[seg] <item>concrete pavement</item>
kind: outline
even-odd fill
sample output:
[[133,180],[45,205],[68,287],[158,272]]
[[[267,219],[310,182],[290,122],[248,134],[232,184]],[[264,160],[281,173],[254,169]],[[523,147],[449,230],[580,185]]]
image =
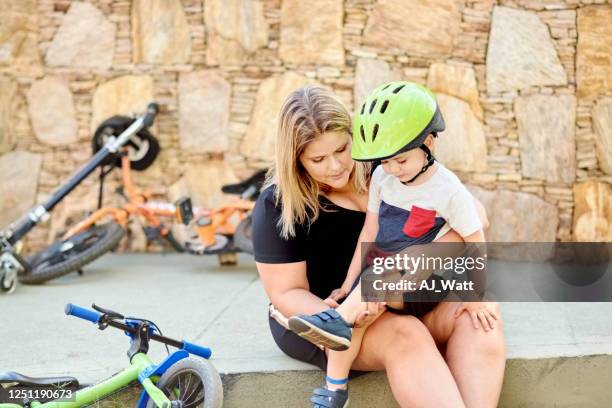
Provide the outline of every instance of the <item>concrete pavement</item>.
[[[304,402],[312,389],[322,381],[322,373],[311,366],[291,359],[278,350],[269,333],[267,325],[267,300],[251,258],[244,255],[236,267],[219,267],[215,257],[198,257],[178,254],[162,255],[107,255],[86,268],[84,276],[68,276],[41,286],[20,286],[13,295],[0,297],[0,371],[11,370],[34,376],[73,374],[83,382],[92,382],[106,377],[127,365],[128,338],[113,328],[101,332],[90,323],[63,314],[63,307],[69,302],[88,307],[92,302],[128,315],[148,318],[156,322],[167,336],[196,342],[213,348],[213,362],[223,376],[226,395],[226,406],[308,406]],[[502,307],[507,343],[508,361],[501,406],[612,407],[612,303],[505,303]],[[351,384],[352,407],[395,406],[383,372],[359,378]],[[154,342],[150,354],[154,359],[163,358],[166,349]]]

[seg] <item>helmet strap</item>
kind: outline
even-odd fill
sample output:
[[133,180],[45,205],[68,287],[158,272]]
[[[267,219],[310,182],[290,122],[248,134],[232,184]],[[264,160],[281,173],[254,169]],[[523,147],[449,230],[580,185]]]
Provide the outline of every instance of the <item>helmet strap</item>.
[[431,151],[425,144],[423,144],[419,147],[426,153],[426,158],[427,162],[426,163],[422,168],[414,177],[407,181],[402,183],[406,185],[407,184],[411,183],[416,180],[419,176],[428,170],[428,168],[432,166],[436,160]]

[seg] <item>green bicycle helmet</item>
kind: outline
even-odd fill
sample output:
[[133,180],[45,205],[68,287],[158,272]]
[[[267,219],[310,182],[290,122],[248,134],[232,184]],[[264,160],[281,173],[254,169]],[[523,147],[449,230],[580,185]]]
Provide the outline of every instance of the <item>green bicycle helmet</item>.
[[353,126],[352,158],[358,161],[370,161],[387,159],[396,155],[415,148],[421,148],[428,154],[428,161],[433,162],[434,158],[429,150],[423,143],[427,136],[431,133],[435,135],[445,129],[445,124],[434,95],[430,90],[423,86],[412,82],[398,81],[382,85],[374,90],[365,100],[356,113]]

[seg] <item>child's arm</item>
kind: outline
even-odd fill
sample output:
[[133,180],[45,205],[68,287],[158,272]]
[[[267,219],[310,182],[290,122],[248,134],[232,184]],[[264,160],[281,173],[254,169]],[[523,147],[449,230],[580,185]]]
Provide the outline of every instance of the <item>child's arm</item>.
[[[485,331],[493,330],[495,327],[495,321],[499,319],[499,317],[493,303],[484,300],[477,302],[462,302],[455,312],[455,318],[458,318],[465,310],[468,314],[473,322],[474,329],[478,329],[482,326]],[[480,243],[485,242],[485,239],[483,230],[479,230],[463,238],[466,243]]]
[[355,251],[344,282],[340,288],[335,290],[330,296],[333,300],[338,300],[346,296],[361,273],[362,265],[362,250],[361,252],[362,243],[369,243],[374,241],[378,232],[378,213],[367,211],[365,221],[358,239]]
[[463,237],[464,242],[481,243],[486,241],[484,235],[484,231],[481,229],[467,236]]

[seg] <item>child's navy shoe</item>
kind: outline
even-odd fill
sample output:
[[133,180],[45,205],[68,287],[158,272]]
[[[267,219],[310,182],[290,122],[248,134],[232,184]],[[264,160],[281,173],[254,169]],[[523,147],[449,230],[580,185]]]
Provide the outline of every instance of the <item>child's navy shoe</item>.
[[314,390],[313,395],[310,399],[312,403],[312,408],[344,408],[348,406],[349,400],[348,393],[348,389],[343,389],[331,390],[326,387],[322,387]]
[[351,325],[344,320],[335,309],[329,309],[313,315],[300,315],[294,316],[289,319],[289,326],[292,331],[301,337],[319,346],[324,346],[330,349],[340,351],[348,349],[351,343],[352,334],[351,329]]

